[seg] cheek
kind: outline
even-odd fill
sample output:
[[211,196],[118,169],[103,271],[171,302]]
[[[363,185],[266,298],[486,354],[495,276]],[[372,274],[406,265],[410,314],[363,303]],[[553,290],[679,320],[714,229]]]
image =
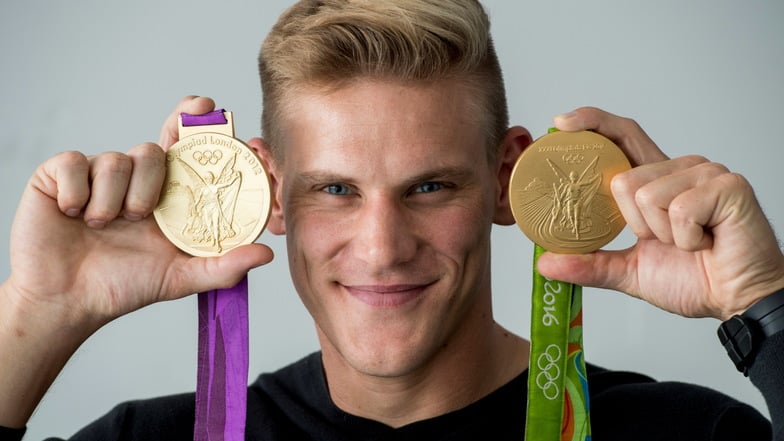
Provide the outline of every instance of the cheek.
[[325,239],[333,236],[326,232],[319,222],[313,216],[309,216],[307,211],[303,212],[298,210],[286,210],[286,236],[287,252],[290,274],[294,287],[304,305],[311,315],[318,316],[322,314],[318,293],[324,289],[317,285],[324,279],[317,276],[323,271],[325,250],[327,246]]
[[432,216],[421,220],[429,225],[428,232],[423,235],[430,244],[439,254],[449,256],[456,264],[461,265],[465,262],[479,258],[489,241],[491,226],[491,220],[488,215],[487,209],[479,202],[465,206],[458,206],[452,207],[445,213],[437,217]]
[[351,229],[350,222],[347,222],[347,217],[327,214],[313,206],[289,204],[285,213],[287,247],[291,272],[295,275],[295,280],[304,276],[329,262],[348,239]]

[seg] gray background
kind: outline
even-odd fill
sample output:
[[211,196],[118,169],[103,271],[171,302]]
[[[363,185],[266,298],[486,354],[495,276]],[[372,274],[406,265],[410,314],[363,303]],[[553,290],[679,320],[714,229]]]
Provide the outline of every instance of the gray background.
[[[748,177],[774,227],[784,228],[779,176],[784,155],[780,139],[784,97],[784,3],[777,1],[558,1],[518,2],[486,1],[506,78],[512,120],[539,135],[551,124],[551,116],[582,105],[593,105],[636,119],[670,156],[701,153]],[[208,95],[234,112],[240,138],[255,136],[259,130],[260,99],[255,60],[260,42],[288,1],[108,1],[50,1],[4,2],[0,16],[0,61],[2,65],[0,123],[0,248],[8,249],[7,237],[18,197],[37,164],[59,151],[77,149],[90,153],[108,150],[125,151],[139,142],[157,140],[160,124],[184,94]],[[196,318],[194,297],[149,307],[104,327],[77,352],[34,415],[26,440],[39,440],[45,435],[67,436],[120,401],[192,390],[195,384]],[[586,349],[588,361],[609,367],[642,371],[658,379],[694,382],[720,389],[765,411],[761,395],[732,365],[714,336],[718,321],[708,319],[686,320],[613,292],[585,290]],[[251,273],[251,381],[258,372],[276,369],[317,348],[312,323],[292,289],[287,270],[282,239],[265,233],[261,238],[279,254],[275,262]],[[496,228],[494,240],[495,305],[498,322],[527,337],[532,244],[513,226]],[[0,278],[9,275],[7,252],[0,255]],[[632,243],[627,231],[609,247],[620,248]]]

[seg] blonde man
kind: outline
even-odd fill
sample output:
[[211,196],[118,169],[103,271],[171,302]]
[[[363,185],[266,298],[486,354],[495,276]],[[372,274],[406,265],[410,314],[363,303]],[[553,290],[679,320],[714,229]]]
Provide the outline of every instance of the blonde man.
[[[248,142],[270,168],[274,196],[269,231],[285,235],[293,284],[314,321],[322,350],[253,382],[248,391],[247,438],[271,440],[424,439],[429,440],[522,439],[525,425],[525,386],[530,343],[499,326],[493,319],[490,276],[490,234],[492,225],[513,223],[506,190],[514,161],[532,140],[526,128],[508,124],[502,77],[482,6],[476,1],[301,1],[283,14],[261,49],[260,68],[264,99],[263,136]],[[151,303],[234,284],[249,270],[273,258],[265,245],[250,244],[215,260],[191,258],[178,251],[158,232],[149,216],[160,195],[164,150],[176,140],[176,114],[210,112],[215,104],[207,98],[187,97],[163,127],[160,145],[142,144],[123,155],[112,153],[89,158],[73,152],[49,159],[33,176],[17,213],[12,244],[13,272],[0,291],[0,424],[11,439],[20,439],[30,414],[72,352],[103,324]],[[548,277],[623,291],[679,315],[727,319],[784,288],[784,258],[746,180],[701,157],[667,158],[634,122],[595,109],[583,108],[554,119],[561,130],[595,130],[619,142],[636,168],[614,180],[614,194],[639,243],[623,253],[598,253],[583,257],[545,255],[539,269]],[[689,385],[658,383],[644,376],[589,367],[594,439],[735,439],[739,428],[747,440],[770,438],[770,425],[757,411],[717,392]],[[76,435],[73,439],[192,439],[194,400],[191,394],[122,404]],[[769,400],[776,429],[780,427],[782,386],[775,380],[784,333],[764,341],[749,374]],[[46,342],[55,335],[62,344],[52,348]]]

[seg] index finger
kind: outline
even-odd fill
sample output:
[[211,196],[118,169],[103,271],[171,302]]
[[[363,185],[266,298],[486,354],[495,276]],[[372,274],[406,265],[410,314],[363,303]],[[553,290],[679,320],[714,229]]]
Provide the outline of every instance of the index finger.
[[165,150],[168,150],[170,146],[179,140],[178,125],[178,119],[181,113],[186,113],[200,115],[212,111],[215,107],[215,102],[210,98],[190,95],[183,98],[178,104],[175,109],[167,118],[162,127],[158,144]]
[[594,107],[581,107],[571,112],[554,117],[553,121],[556,128],[560,130],[569,131],[589,130],[594,131],[608,138],[617,144],[625,153],[633,166],[662,161],[669,159],[649,137],[636,121],[618,116]]

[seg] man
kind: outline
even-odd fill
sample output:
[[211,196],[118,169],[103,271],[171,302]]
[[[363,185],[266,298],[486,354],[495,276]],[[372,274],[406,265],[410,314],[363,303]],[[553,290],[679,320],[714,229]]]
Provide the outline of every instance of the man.
[[[270,232],[285,235],[293,283],[315,323],[321,351],[256,382],[249,391],[247,433],[249,439],[434,439],[523,438],[528,342],[504,330],[493,320],[490,283],[490,232],[493,223],[513,223],[506,190],[513,164],[532,139],[526,128],[509,127],[501,75],[482,8],[475,1],[301,2],[285,13],[263,45],[260,61],[264,103],[264,138],[248,141],[270,168],[274,193]],[[159,145],[141,144],[125,154],[109,153],[89,158],[74,152],[59,155],[40,165],[24,193],[12,231],[12,274],[0,290],[0,427],[16,439],[51,382],[79,345],[105,323],[149,304],[234,284],[250,269],[271,261],[271,250],[260,244],[249,245],[212,259],[186,257],[166,240],[149,215],[158,201],[165,172],[163,150],[176,141],[176,115],[180,112],[200,114],[214,109],[210,99],[187,97],[165,123]],[[726,320],[784,288],[784,257],[747,181],[700,156],[668,159],[634,122],[595,109],[583,108],[554,119],[559,130],[596,130],[619,143],[636,168],[613,180],[614,195],[638,242],[631,250],[582,256],[543,255],[539,268],[548,277],[623,291],[677,314]],[[769,424],[754,410],[723,395],[693,386],[655,383],[641,377],[590,368],[594,437],[603,439],[740,439],[770,439]],[[122,405],[75,437],[79,439],[192,439],[193,394]],[[780,430],[782,388],[775,376],[782,363],[776,355],[784,337],[781,333],[763,342],[749,372],[768,400],[775,429]]]

